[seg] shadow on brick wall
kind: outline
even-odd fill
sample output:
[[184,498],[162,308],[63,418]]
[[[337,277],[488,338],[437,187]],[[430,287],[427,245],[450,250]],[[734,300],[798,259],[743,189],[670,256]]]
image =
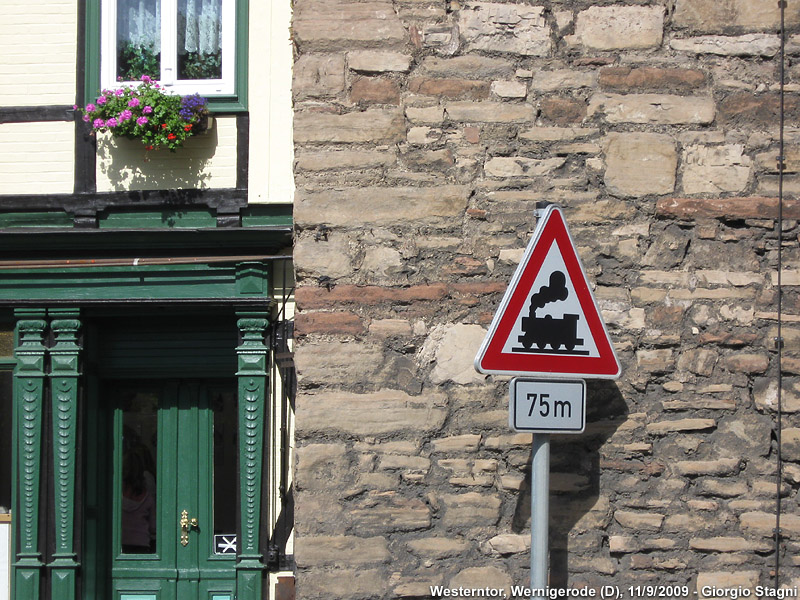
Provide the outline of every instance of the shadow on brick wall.
[[[626,461],[624,453],[608,461],[609,452],[605,452],[601,460],[601,448],[625,421],[629,413],[627,405],[616,384],[611,381],[587,381],[587,420],[585,432],[575,435],[553,435],[551,439],[550,474],[550,587],[564,588],[582,583],[584,579],[579,573],[586,571],[603,572],[598,568],[597,558],[601,548],[606,542],[606,530],[611,518],[608,498],[600,497],[601,468],[606,470],[606,476],[619,477],[619,471],[634,470],[640,467],[636,461]],[[516,505],[512,525],[513,532],[530,533],[530,508],[531,480],[529,455],[524,483]],[[615,489],[605,482],[604,489]]]

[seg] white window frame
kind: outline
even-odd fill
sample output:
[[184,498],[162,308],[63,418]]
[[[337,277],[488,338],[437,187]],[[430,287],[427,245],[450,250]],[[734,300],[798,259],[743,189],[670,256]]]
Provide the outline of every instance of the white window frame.
[[[236,0],[222,0],[222,78],[205,80],[177,80],[177,12],[178,0],[161,0],[161,72],[159,81],[167,91],[182,95],[198,93],[203,97],[224,96],[235,94],[236,52]],[[136,82],[120,82],[116,80],[117,66],[116,28],[117,24],[117,0],[101,0],[100,85],[102,89],[113,89],[122,85]]]

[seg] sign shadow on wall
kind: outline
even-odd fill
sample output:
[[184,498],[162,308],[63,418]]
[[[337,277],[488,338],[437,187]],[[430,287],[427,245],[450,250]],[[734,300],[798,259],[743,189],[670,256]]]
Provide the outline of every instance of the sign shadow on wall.
[[[571,557],[578,557],[584,547],[592,551],[603,543],[606,527],[610,520],[610,509],[600,496],[600,479],[603,469],[600,450],[627,418],[629,411],[625,401],[615,382],[606,380],[589,380],[587,384],[586,408],[587,412],[586,430],[580,435],[555,435],[551,436],[550,467],[550,506],[549,529],[550,564],[550,588],[566,588],[571,585],[569,578]],[[531,454],[524,468],[526,474],[514,511],[511,529],[517,534],[529,533],[531,512]],[[631,468],[636,467],[636,460],[631,459]],[[611,468],[606,468],[607,475]]]

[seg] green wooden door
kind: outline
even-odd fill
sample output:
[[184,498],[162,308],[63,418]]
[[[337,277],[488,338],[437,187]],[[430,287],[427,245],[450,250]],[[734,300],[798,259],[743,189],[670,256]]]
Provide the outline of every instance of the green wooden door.
[[155,379],[147,380],[107,381],[103,387],[104,400],[112,406],[113,436],[110,442],[113,479],[110,510],[111,536],[110,584],[113,600],[234,600],[235,591],[237,456],[236,385],[233,380]]

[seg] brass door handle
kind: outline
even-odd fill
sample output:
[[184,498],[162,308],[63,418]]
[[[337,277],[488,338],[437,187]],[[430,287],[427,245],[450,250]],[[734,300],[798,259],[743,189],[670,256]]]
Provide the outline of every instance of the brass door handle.
[[198,520],[195,518],[189,519],[187,510],[184,509],[181,514],[181,518],[179,522],[181,530],[181,537],[180,541],[183,546],[188,545],[189,541],[189,528],[198,526]]

